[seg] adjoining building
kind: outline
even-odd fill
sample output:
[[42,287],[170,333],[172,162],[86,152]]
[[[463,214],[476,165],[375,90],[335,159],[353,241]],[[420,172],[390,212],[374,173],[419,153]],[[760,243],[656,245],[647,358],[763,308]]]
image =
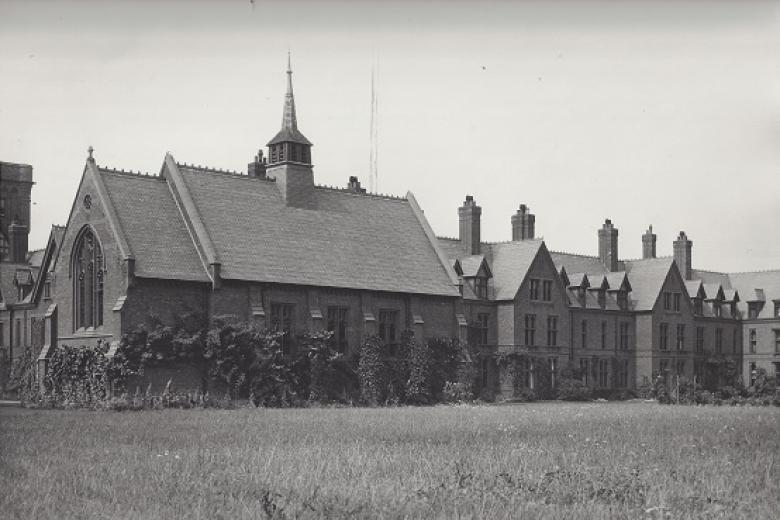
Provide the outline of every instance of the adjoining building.
[[[311,143],[298,128],[290,67],[281,129],[254,158],[244,174],[182,163],[167,153],[158,174],[148,175],[98,166],[91,148],[66,226],[53,228],[45,251],[27,252],[32,167],[2,163],[0,354],[5,365],[31,346],[44,364],[57,344],[86,345],[101,341],[116,344],[125,333],[156,320],[167,322],[191,312],[210,318],[226,314],[285,332],[284,348],[295,349],[295,336],[305,331],[332,330],[336,349],[354,354],[366,336],[378,335],[391,350],[407,329],[418,338],[455,337],[481,349],[479,376],[485,397],[512,397],[518,385],[533,390],[543,379],[554,386],[564,368],[574,369],[588,386],[598,389],[631,389],[657,376],[694,378],[703,384],[718,385],[736,372],[748,383],[758,367],[780,372],[780,271],[728,274],[693,269],[692,243],[682,231],[673,244],[673,257],[656,258],[656,237],[651,228],[642,236],[643,259],[620,259],[617,227],[608,219],[597,233],[597,256],[550,251],[536,235],[536,218],[523,203],[510,219],[512,241],[492,244],[481,240],[481,209],[470,195],[458,209],[459,238],[436,237],[411,192],[399,197],[367,193],[355,176],[341,189],[315,184]],[[495,360],[509,354],[520,356],[512,372]]]

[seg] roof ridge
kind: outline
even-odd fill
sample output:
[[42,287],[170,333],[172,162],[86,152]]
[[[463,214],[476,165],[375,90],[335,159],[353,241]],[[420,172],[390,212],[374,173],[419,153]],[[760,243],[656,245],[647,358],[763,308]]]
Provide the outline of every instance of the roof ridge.
[[460,239],[456,237],[442,236],[438,236],[437,234],[436,238],[441,240],[445,240],[460,241]]
[[573,253],[565,251],[549,250],[550,254],[563,254],[567,255],[593,259],[597,260],[601,260],[598,256],[588,255],[577,253]]
[[156,174],[144,173],[140,171],[136,172],[131,170],[126,171],[123,169],[118,169],[105,166],[97,166],[98,170],[102,173],[106,172],[110,173],[114,173],[131,176],[142,177],[147,177],[160,178],[160,176]]
[[730,275],[749,274],[773,273],[780,273],[780,269],[765,269],[767,270],[747,271],[739,271],[727,273],[719,273],[722,274]]
[[382,194],[370,192],[356,192],[349,188],[343,188],[331,185],[315,184],[314,187],[319,189],[342,192],[353,194],[353,195],[366,196],[377,198],[405,201],[409,199],[407,197],[399,196],[388,194]]
[[243,174],[234,170],[227,170],[219,168],[212,167],[200,165],[190,164],[182,162],[176,162],[177,166],[182,167],[201,170],[209,172],[218,173],[229,174],[249,178],[253,178],[246,174]]
[[506,241],[481,242],[481,244],[488,245],[499,245],[516,243],[531,242],[539,242],[543,241],[543,237],[537,237],[528,239],[520,240],[504,240]]

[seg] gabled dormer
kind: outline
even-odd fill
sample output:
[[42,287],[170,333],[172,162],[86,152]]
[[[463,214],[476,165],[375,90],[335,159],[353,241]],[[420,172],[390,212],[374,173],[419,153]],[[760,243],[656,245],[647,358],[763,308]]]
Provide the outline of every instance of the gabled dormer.
[[617,306],[621,310],[628,310],[628,296],[632,289],[627,273],[624,270],[619,272],[609,273],[606,275],[606,279],[609,285],[608,292],[610,294],[615,298]]
[[705,296],[705,302],[711,310],[713,317],[720,318],[722,315],[722,305],[725,298],[724,292],[720,283],[708,283],[703,285]]
[[599,308],[605,309],[606,305],[606,295],[609,285],[606,276],[600,275],[592,275],[589,277],[590,285],[587,290],[596,295]]
[[588,277],[585,273],[575,273],[570,275],[569,276],[569,281],[568,290],[574,297],[580,307],[585,307],[587,290],[591,286]]
[[[471,290],[476,298],[484,300],[488,298],[488,280],[494,276],[487,262],[483,255],[471,255],[458,259],[455,263],[454,268],[456,272],[463,280],[464,289],[467,287]],[[463,291],[464,296],[466,291]]]
[[723,299],[724,306],[728,309],[729,313],[729,317],[733,318],[737,318],[737,305],[740,300],[738,292],[734,289],[726,289],[722,292],[724,292],[724,301]]
[[685,282],[686,288],[688,295],[691,300],[693,308],[693,314],[696,316],[703,316],[703,303],[706,297],[702,281],[700,280],[691,280]]

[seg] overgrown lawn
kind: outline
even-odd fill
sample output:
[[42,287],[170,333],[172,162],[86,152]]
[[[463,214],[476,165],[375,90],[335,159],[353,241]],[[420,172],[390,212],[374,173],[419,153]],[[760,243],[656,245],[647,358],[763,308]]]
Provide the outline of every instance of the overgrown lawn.
[[330,517],[413,518],[605,518],[773,518],[780,507],[780,408],[665,406],[643,402],[585,404],[551,403],[511,405],[370,409],[263,409],[139,412],[81,412],[0,410],[0,515],[4,518],[262,518]]

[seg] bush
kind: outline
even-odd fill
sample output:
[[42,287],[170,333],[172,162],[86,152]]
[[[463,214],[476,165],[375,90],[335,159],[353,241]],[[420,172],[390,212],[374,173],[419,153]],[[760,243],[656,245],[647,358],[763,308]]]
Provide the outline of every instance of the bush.
[[37,374],[37,359],[31,347],[27,347],[23,352],[21,356],[13,361],[10,370],[7,389],[15,393],[24,406],[36,403],[39,399],[39,392],[36,374]]
[[358,370],[360,385],[361,400],[365,403],[374,406],[378,405],[384,401],[386,384],[385,371],[385,365],[382,353],[383,347],[380,338],[376,336],[371,336],[366,338],[361,346]]
[[537,400],[537,395],[533,389],[527,388],[521,388],[515,390],[514,399],[519,402],[533,402]]
[[443,400],[447,403],[461,403],[473,401],[474,395],[471,387],[469,384],[462,382],[455,382],[447,381],[444,386],[443,393]]
[[430,344],[424,345],[414,340],[414,336],[410,334],[408,342],[408,356],[407,360],[408,370],[408,376],[405,387],[406,401],[415,404],[427,404],[431,402],[432,396],[431,387],[435,384],[432,380],[433,370],[432,364]]
[[589,401],[592,397],[592,393],[589,387],[588,387],[579,379],[565,377],[561,377],[557,386],[557,399],[567,401]]

